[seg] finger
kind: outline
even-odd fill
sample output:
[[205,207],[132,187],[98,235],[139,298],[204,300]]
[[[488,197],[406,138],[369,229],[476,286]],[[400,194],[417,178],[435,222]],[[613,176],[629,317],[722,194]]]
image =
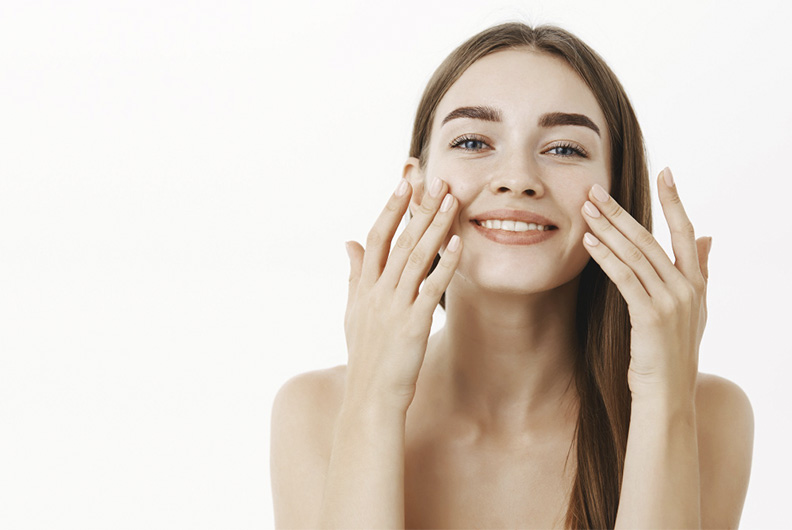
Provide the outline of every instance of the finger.
[[588,232],[584,235],[584,246],[595,261],[599,264],[603,271],[615,284],[630,307],[642,307],[651,303],[647,292],[640,282],[632,269],[625,264],[602,242],[592,234]]
[[[381,276],[382,282],[395,288],[399,281],[408,260],[414,249],[432,222],[440,207],[448,188],[447,183],[437,178],[425,193],[412,218],[405,229],[397,239],[388,259]],[[428,257],[430,264],[435,255]]]
[[619,231],[641,251],[662,280],[667,283],[672,283],[679,280],[681,275],[680,271],[675,268],[665,251],[650,232],[625,210],[599,185],[595,185],[590,190],[589,197],[597,207]]
[[665,168],[658,177],[658,191],[663,212],[670,229],[673,252],[676,260],[674,265],[690,280],[694,280],[700,277],[700,270],[694,228],[686,213],[673,180],[673,177],[669,168]]
[[411,194],[411,187],[406,179],[402,178],[394,192],[389,199],[369,233],[367,237],[361,275],[361,281],[372,285],[380,276],[388,258],[391,242],[400,222],[408,207]]
[[443,242],[446,238],[457,210],[458,202],[449,192],[443,200],[439,211],[409,256],[396,288],[397,296],[404,302],[412,303],[416,298],[420,284],[425,278]]
[[702,275],[706,281],[709,277],[708,270],[708,262],[712,241],[712,237],[703,237],[705,238],[700,238],[696,241],[699,260],[699,265]]
[[348,241],[346,244],[346,249],[350,262],[349,286],[348,297],[348,307],[350,302],[354,297],[356,292],[362,270],[362,266],[365,252],[362,246],[357,241]]
[[[655,251],[653,244],[659,248],[651,234],[647,231],[627,212],[605,193],[601,187],[597,186],[592,189],[592,195],[599,197],[600,209],[588,200],[582,208],[583,215],[593,234],[609,248],[614,254],[619,259],[634,272],[647,293],[651,296],[657,296],[668,288],[647,256]],[[662,267],[663,261],[676,275],[680,275],[660,247],[661,256],[653,258],[660,263],[657,267]]]
[[459,263],[462,251],[462,239],[457,235],[453,235],[450,240],[436,268],[426,279],[414,303],[414,316],[422,321],[431,318],[443,294],[446,290],[452,279]]

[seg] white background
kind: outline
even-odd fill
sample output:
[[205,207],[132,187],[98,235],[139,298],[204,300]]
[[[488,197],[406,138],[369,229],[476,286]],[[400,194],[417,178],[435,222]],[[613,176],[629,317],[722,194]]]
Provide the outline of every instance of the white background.
[[[414,110],[430,73],[455,46],[485,27],[508,20],[558,24],[576,33],[606,58],[629,92],[646,135],[653,177],[668,164],[698,234],[715,237],[710,261],[709,320],[700,353],[700,369],[735,380],[751,398],[757,420],[753,472],[743,518],[743,528],[779,528],[788,522],[790,417],[789,262],[792,135],[791,11],[786,2],[645,2],[321,1],[272,6],[262,1],[4,1],[0,5],[0,527],[11,529],[253,529],[273,526],[268,464],[270,408],[277,389],[292,375],[347,362],[342,326],[348,271],[344,240],[362,241],[396,183],[407,153]],[[655,198],[657,239],[670,251],[666,225]]]

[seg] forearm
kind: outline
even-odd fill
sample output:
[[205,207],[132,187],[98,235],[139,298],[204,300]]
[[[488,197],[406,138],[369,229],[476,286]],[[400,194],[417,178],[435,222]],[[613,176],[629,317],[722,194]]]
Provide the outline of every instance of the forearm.
[[404,528],[404,442],[406,411],[399,408],[373,404],[362,399],[346,399],[337,421],[332,450],[325,485],[319,528]]
[[632,529],[654,528],[675,529],[701,528],[700,511],[700,481],[695,409],[694,399],[673,402],[669,400],[633,401],[620,499],[615,528]]

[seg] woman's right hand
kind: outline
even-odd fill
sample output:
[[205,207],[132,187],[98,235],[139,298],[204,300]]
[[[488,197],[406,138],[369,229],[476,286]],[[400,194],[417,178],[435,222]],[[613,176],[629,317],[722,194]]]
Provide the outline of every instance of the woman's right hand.
[[[346,398],[407,408],[413,399],[417,378],[425,356],[434,311],[451,280],[459,262],[462,246],[459,236],[452,237],[437,267],[427,279],[427,273],[451,226],[459,203],[448,191],[447,184],[441,180],[434,181],[391,251],[390,246],[401,219],[409,206],[412,188],[406,179],[402,179],[398,188],[390,198],[368,235],[365,249],[355,241],[347,242],[347,249],[350,259],[349,293],[345,319],[345,332],[348,351]],[[425,278],[425,282],[419,293],[419,287]]]

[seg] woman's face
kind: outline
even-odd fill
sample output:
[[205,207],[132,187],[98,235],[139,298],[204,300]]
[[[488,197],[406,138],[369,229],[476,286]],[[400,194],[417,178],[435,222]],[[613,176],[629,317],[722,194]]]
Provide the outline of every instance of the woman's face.
[[[581,240],[588,227],[580,211],[590,189],[596,182],[610,192],[610,150],[606,121],[592,92],[566,62],[553,56],[525,50],[500,51],[478,60],[454,83],[438,105],[433,123],[426,169],[421,171],[414,157],[407,161],[407,176],[420,193],[435,176],[447,182],[451,192],[459,202],[458,216],[449,234],[458,234],[465,243],[457,274],[490,290],[519,293],[544,291],[566,283],[579,275],[590,258]],[[530,221],[530,215],[540,215],[553,230],[515,232],[486,227],[485,219]]]

